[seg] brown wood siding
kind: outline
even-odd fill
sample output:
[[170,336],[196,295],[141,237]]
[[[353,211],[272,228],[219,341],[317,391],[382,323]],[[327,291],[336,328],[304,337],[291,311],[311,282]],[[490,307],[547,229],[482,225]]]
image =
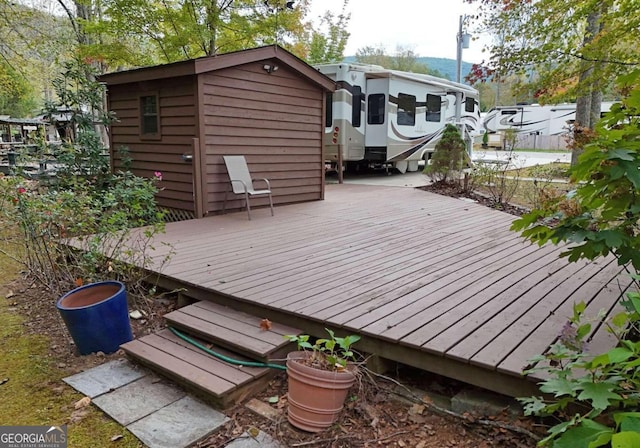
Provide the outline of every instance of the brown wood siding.
[[[190,211],[194,211],[193,194],[193,164],[182,161],[182,154],[192,154],[193,137],[197,137],[197,129],[195,76],[186,76],[172,79],[109,86],[109,107],[120,120],[111,126],[111,134],[113,165],[116,170],[123,165],[118,150],[121,146],[127,146],[133,160],[132,169],[135,174],[146,177],[153,177],[156,171],[162,172],[163,180],[158,184],[162,189],[158,195],[158,201],[161,206]],[[160,138],[155,140],[140,138],[140,124],[139,97],[146,92],[157,93],[159,101]]]
[[[280,204],[322,199],[324,170],[322,154],[323,113],[324,91],[291,69],[281,64],[277,72],[268,75],[262,68],[263,61],[202,74],[202,102],[204,134],[206,185],[206,209],[208,213],[221,211],[225,192],[228,187],[228,177],[221,155],[245,155],[253,178],[268,178],[271,182],[274,203]],[[243,202],[230,196],[226,209],[243,207]],[[252,205],[268,205],[267,198],[254,198]]]

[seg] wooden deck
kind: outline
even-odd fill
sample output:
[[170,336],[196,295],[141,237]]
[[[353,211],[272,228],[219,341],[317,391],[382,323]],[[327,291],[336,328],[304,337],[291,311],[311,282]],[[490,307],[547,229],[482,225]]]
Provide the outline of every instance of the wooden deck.
[[[174,254],[161,273],[164,286],[186,288],[187,296],[217,302],[296,327],[320,337],[328,326],[343,334],[362,334],[361,350],[505,394],[517,396],[533,392],[533,378],[524,379],[520,373],[532,356],[542,353],[556,338],[578,300],[588,303],[587,312],[594,316],[601,308],[612,314],[630,281],[613,259],[570,264],[557,256],[562,250],[552,246],[539,247],[529,244],[509,229],[513,216],[472,203],[407,188],[346,185],[327,185],[326,200],[276,208],[275,218],[265,209],[256,209],[250,222],[245,212],[169,224],[161,240],[173,246]],[[616,344],[602,327],[594,326],[591,347],[601,349]],[[157,243],[155,256],[159,266],[168,248]]]

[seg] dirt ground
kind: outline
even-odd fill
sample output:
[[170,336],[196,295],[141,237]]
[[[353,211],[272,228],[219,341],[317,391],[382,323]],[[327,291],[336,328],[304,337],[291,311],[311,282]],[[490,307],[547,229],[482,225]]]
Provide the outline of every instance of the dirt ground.
[[[434,405],[429,394],[451,395],[461,388],[460,384],[401,366],[386,379],[365,373],[361,375],[357,390],[353,390],[337,425],[319,434],[310,434],[295,429],[286,422],[286,374],[279,374],[264,392],[255,398],[271,408],[273,415],[270,419],[258,415],[243,405],[224,411],[231,419],[222,429],[197,445],[199,447],[222,447],[245,431],[262,430],[289,447],[408,447],[427,448],[470,447],[477,448],[494,447],[515,448],[535,446],[535,440],[524,433],[531,431],[537,432],[533,421],[505,416],[449,416],[433,410]],[[10,284],[9,305],[11,310],[24,316],[26,332],[48,335],[52,360],[64,377],[125,355],[119,353],[106,356],[101,354],[78,356],[72,341],[55,307],[55,300],[28,280],[23,279]],[[164,324],[161,316],[175,308],[175,301],[164,298],[159,300],[150,300],[145,306],[146,318],[132,321],[134,336],[138,337],[159,330]],[[399,400],[399,395],[410,395],[404,386],[419,388],[428,392],[413,395],[413,401]]]

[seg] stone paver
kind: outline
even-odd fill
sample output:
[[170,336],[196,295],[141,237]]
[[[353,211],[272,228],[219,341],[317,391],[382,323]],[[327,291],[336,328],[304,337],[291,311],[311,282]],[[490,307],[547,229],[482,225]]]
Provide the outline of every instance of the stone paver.
[[63,379],[68,384],[75,389],[87,396],[93,398],[130,383],[143,377],[149,373],[146,369],[134,365],[124,358],[118,360],[114,360],[88,370]]
[[126,426],[186,396],[185,392],[175,386],[153,375],[148,375],[113,391],[97,397],[93,401],[97,406],[119,423]]
[[286,447],[270,437],[267,433],[260,431],[254,436],[246,432],[228,444],[225,448],[286,448]]
[[64,379],[65,382],[80,392],[92,398],[93,403],[125,427],[150,448],[185,448],[212,433],[228,420],[226,416],[202,402],[186,394],[183,390],[169,382],[158,377],[146,369],[137,366],[124,359],[112,361]]
[[173,448],[186,447],[192,444],[211,433],[228,420],[226,416],[203,403],[189,396],[185,397],[127,426],[129,430],[144,443],[151,448]]

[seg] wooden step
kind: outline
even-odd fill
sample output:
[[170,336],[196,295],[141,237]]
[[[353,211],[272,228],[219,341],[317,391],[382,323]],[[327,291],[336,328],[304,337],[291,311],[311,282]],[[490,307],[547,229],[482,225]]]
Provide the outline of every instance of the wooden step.
[[270,330],[265,330],[260,327],[262,318],[245,313],[207,301],[200,301],[169,313],[164,316],[169,325],[181,331],[198,336],[202,339],[207,340],[258,361],[267,362],[272,359],[284,359],[287,353],[296,349],[295,345],[284,338],[284,335],[301,334],[300,330],[277,323],[272,322]]
[[[176,336],[167,328],[157,333],[146,336],[124,344],[121,347],[129,356],[202,396],[205,400],[222,409],[232,406],[243,399],[264,389],[269,381],[279,370],[267,368],[248,367],[233,365],[218,359]],[[243,358],[222,348],[213,346],[211,350],[232,358],[243,360]],[[209,345],[204,341],[200,341],[204,346]]]

